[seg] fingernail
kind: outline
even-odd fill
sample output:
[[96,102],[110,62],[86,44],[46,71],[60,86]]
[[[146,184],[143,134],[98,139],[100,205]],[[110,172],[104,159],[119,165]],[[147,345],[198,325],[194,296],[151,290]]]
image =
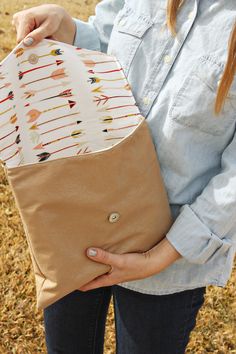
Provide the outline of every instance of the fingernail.
[[29,46],[33,44],[34,40],[32,37],[28,37],[24,39],[24,44],[27,46]]
[[89,249],[88,251],[88,255],[91,256],[96,256],[97,255],[97,251],[94,249]]

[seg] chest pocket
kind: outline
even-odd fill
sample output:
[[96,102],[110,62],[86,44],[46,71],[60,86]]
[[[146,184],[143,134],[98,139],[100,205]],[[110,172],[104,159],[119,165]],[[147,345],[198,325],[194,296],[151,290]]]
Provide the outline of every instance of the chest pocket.
[[125,5],[123,9],[119,11],[115,19],[113,28],[108,45],[107,54],[110,54],[116,56],[123,68],[126,75],[127,76],[129,68],[136,53],[147,32],[153,24],[152,20],[147,16],[134,12],[134,10],[126,5]]
[[172,120],[178,123],[198,130],[211,135],[220,135],[224,133],[236,123],[236,95],[235,84],[232,85],[230,92],[223,108],[219,115],[214,115],[214,106],[218,84],[224,69],[224,65],[216,60],[213,56],[206,56],[206,55],[199,58],[193,66],[190,73],[183,81],[181,87],[174,98],[170,110],[170,116]]

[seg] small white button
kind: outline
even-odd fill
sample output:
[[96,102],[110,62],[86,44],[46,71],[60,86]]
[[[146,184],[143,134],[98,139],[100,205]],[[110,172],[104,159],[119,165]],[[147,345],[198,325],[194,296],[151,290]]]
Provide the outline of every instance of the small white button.
[[122,26],[123,25],[126,23],[126,19],[120,19],[118,22],[118,24]]
[[143,102],[146,106],[147,105],[150,103],[150,99],[146,96],[144,97],[143,98]]
[[169,55],[165,55],[164,58],[164,62],[166,63],[170,63],[171,61],[171,57]]
[[194,11],[192,11],[188,14],[188,18],[191,19],[192,19],[194,15]]
[[119,219],[120,218],[120,214],[118,212],[114,212],[110,214],[108,218],[109,222],[112,223],[117,222]]
[[217,82],[217,86],[221,85],[220,84],[220,81],[222,80],[218,80]]

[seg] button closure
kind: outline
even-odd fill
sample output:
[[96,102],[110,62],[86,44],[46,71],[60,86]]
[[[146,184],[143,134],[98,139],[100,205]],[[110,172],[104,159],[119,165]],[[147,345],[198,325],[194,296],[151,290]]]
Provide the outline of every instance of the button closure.
[[113,212],[109,215],[108,219],[110,223],[114,223],[118,221],[120,217],[120,214],[117,212]]
[[118,22],[119,26],[120,24],[121,26],[126,24],[126,19],[120,19]]
[[164,58],[164,62],[166,63],[170,63],[171,61],[171,57],[169,55],[165,55]]
[[188,18],[191,19],[192,19],[194,15],[194,11],[192,11],[188,14]]
[[150,103],[150,99],[146,96],[144,97],[143,98],[143,102],[146,106],[147,105]]

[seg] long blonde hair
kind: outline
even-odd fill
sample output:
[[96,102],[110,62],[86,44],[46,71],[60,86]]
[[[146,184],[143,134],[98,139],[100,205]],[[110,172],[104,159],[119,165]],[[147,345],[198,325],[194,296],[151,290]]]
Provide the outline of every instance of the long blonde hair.
[[[228,55],[226,63],[224,69],[217,91],[214,109],[215,114],[219,114],[222,109],[226,99],[235,76],[236,70],[236,23],[235,21],[228,43]],[[173,35],[176,35],[176,29],[175,31],[176,26],[177,16],[178,11],[182,5],[185,0],[168,0],[167,9],[167,25]]]

